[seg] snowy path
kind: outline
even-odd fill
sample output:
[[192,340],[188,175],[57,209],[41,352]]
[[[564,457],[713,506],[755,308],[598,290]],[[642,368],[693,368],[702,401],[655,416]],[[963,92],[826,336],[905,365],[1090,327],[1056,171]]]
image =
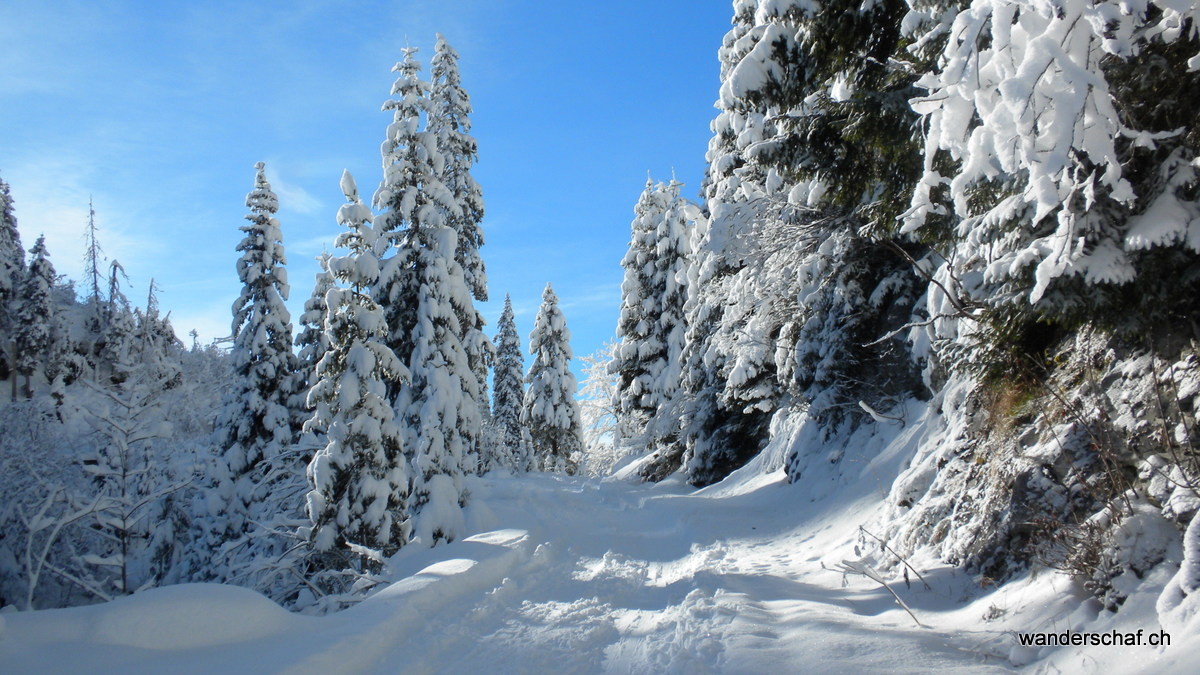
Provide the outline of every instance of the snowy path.
[[[487,478],[473,481],[472,527],[483,534],[434,549],[406,548],[394,561],[400,581],[352,609],[322,619],[290,615],[248,591],[224,587],[188,586],[163,589],[105,606],[10,616],[0,643],[0,663],[4,672],[245,672],[331,673],[358,672],[705,673],[1002,671],[1012,667],[980,646],[989,639],[972,630],[918,627],[878,584],[854,577],[845,588],[841,574],[829,569],[850,555],[845,534],[863,511],[844,499],[811,502],[795,487],[768,478],[738,494],[694,493],[679,485],[650,486],[537,475],[520,478]],[[950,592],[904,591],[907,603],[930,625],[956,625]],[[930,579],[946,589],[960,587],[962,579]]]
[[[678,488],[588,483],[552,477],[540,477],[527,481],[488,480],[484,499],[501,523],[521,523],[535,550],[485,597],[451,612],[450,622],[467,615],[471,620],[427,660],[418,660],[418,672],[432,672],[442,667],[455,672],[487,664],[505,671],[552,672],[789,672],[804,664],[820,664],[823,672],[899,671],[928,672],[945,668],[989,670],[971,649],[972,636],[953,636],[917,627],[881,587],[858,583],[841,588],[842,574],[820,567],[829,543],[817,534],[800,535],[796,525],[796,491],[776,482],[745,495],[720,498],[687,494]],[[431,632],[442,632],[435,619]],[[841,529],[827,522],[826,531]]]

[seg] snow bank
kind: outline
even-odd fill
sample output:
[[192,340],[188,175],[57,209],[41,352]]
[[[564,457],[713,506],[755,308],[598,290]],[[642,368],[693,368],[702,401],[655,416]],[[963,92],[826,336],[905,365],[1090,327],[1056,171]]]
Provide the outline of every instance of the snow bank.
[[256,592],[239,587],[209,584],[188,584],[154,589],[118,600],[98,608],[90,639],[96,643],[135,647],[144,649],[181,650],[262,639],[294,627],[296,617]]
[[[292,614],[257,593],[240,587],[209,584],[190,584],[153,589],[101,605],[11,614],[0,635],[0,670],[6,673],[205,672],[236,672],[250,669],[268,672],[394,672],[396,666],[386,658],[408,634],[422,627],[436,611],[456,613],[462,609],[455,599],[470,598],[499,583],[518,561],[528,558],[527,533],[517,530],[503,530],[472,536],[458,543],[417,551],[410,557],[436,559],[359,605],[338,614],[319,618]],[[394,561],[402,568],[408,563],[401,552]]]
[[[197,655],[222,653],[243,660],[284,636],[304,633],[314,619],[291,614],[259,594],[244,588],[211,584],[190,584],[152,589],[105,604],[74,608],[9,614],[7,630],[0,638],[0,669],[7,673],[127,672],[141,669],[152,671],[158,667],[167,668],[174,659],[185,658],[189,663],[174,672],[203,671],[192,661]],[[132,669],[130,664],[144,664]]]

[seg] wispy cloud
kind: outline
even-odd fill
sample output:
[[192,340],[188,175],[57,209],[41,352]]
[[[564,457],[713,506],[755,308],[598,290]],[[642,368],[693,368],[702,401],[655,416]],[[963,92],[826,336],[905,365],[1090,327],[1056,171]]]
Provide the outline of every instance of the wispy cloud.
[[88,186],[94,184],[98,169],[85,155],[68,158],[41,159],[5,169],[5,177],[12,187],[19,227],[27,247],[40,235],[45,235],[51,259],[59,273],[82,282],[85,265],[85,232],[89,216],[88,207],[90,201],[94,204],[99,239],[106,260],[120,260],[127,269],[136,269],[143,261],[156,258],[166,251],[166,242],[151,235],[153,228],[140,227],[137,211],[117,196],[104,192],[93,192]]
[[266,175],[272,189],[279,198],[281,212],[291,212],[306,215],[310,215],[322,211],[325,207],[322,201],[303,188],[287,179],[283,178],[278,167],[278,162],[267,162],[265,169]]
[[105,32],[116,18],[93,3],[77,2],[66,8],[60,3],[0,3],[0,44],[5,45],[0,51],[0,95],[9,96],[24,94],[61,94],[60,84],[66,81],[76,81],[85,76],[71,59],[63,58],[63,54],[77,53],[84,35]]

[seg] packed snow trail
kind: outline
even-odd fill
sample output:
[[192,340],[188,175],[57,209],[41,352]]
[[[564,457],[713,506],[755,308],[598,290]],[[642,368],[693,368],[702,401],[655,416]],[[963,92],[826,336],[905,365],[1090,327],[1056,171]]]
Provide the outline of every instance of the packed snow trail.
[[[826,671],[893,670],[898,662],[908,662],[913,673],[977,664],[978,657],[939,635],[923,635],[883,591],[840,589],[840,573],[824,572],[830,587],[805,581],[797,572],[807,568],[821,574],[819,553],[793,536],[793,492],[780,483],[745,497],[711,498],[689,495],[679,485],[648,487],[540,476],[520,481],[498,479],[481,481],[476,488],[498,522],[521,524],[537,547],[485,597],[450,613],[451,634],[435,619],[423,633],[430,648],[408,662],[415,672],[461,672],[470,667],[488,665],[502,672],[787,672],[801,663],[823,663]],[[863,619],[887,613],[883,622]],[[877,629],[887,627],[887,638],[882,639]]]
[[[7,626],[0,629],[0,672],[53,672],[510,673],[1009,672],[1013,641],[1006,631],[1045,617],[1026,607],[1050,607],[1056,600],[1034,597],[1038,588],[990,599],[968,575],[945,566],[922,570],[932,589],[890,583],[926,627],[918,626],[879,583],[834,571],[837,564],[855,555],[854,532],[881,495],[862,479],[825,498],[785,482],[778,472],[696,492],[676,481],[649,486],[542,474],[472,478],[468,528],[480,534],[431,549],[408,546],[391,560],[396,582],[353,608],[323,618],[290,614],[251,591],[226,586],[186,585],[149,591],[107,605],[6,615]],[[988,605],[1002,604],[1012,616],[1026,613],[1025,624],[990,624],[979,618]],[[1144,650],[1134,656],[1147,666],[1158,655]]]

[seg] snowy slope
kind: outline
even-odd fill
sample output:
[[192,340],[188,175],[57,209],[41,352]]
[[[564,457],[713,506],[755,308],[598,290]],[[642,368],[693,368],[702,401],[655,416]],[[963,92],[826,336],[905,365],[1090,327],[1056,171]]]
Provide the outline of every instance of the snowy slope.
[[[782,471],[761,472],[781,459],[777,447],[725,482],[697,492],[674,479],[655,485],[539,474],[469,478],[468,529],[481,534],[432,549],[409,546],[391,560],[395,583],[353,608],[323,618],[290,614],[250,591],[217,585],[188,585],[151,590],[107,605],[6,615],[0,634],[0,672],[413,672],[698,673],[713,672],[1007,672],[1021,665],[1075,672],[1153,671],[1200,662],[1200,650],[1104,647],[1036,650],[1017,646],[1011,630],[1108,630],[1115,619],[1120,630],[1157,630],[1151,594],[1136,595],[1114,620],[1075,595],[1067,578],[1049,573],[987,589],[959,570],[925,560],[913,561],[931,588],[926,590],[914,575],[908,588],[897,571],[888,571],[889,584],[922,623],[918,625],[881,584],[836,569],[867,551],[858,526],[871,526],[896,472],[907,462],[924,427],[918,423],[849,439],[835,462],[816,456],[810,476],[819,493],[785,482]],[[804,440],[783,430],[780,439],[793,447]],[[1146,583],[1163,584],[1170,569]]]

